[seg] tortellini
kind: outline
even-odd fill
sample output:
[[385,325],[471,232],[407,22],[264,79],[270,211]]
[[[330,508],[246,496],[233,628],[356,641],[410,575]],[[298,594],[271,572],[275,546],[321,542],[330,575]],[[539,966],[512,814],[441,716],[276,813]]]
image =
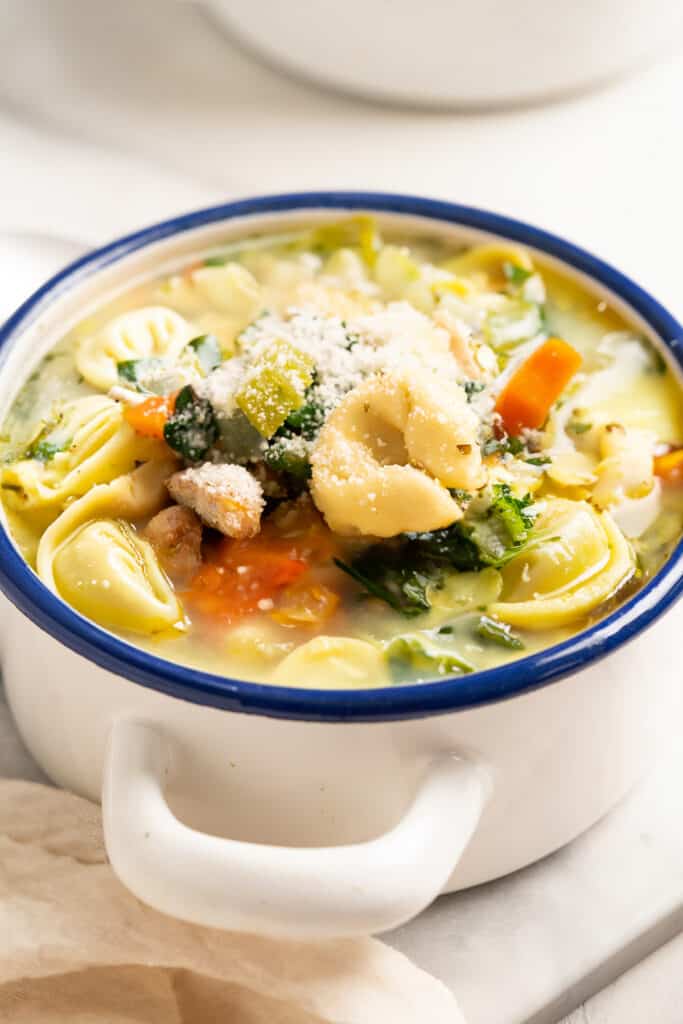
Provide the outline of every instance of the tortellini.
[[176,361],[189,341],[201,333],[197,328],[171,309],[160,306],[150,306],[121,315],[110,322],[101,330],[80,342],[75,355],[76,366],[86,381],[95,388],[107,391],[119,382],[118,363],[145,358],[163,358],[172,363]]
[[151,545],[138,536],[126,520],[151,515],[163,505],[166,497],[164,481],[176,463],[150,462],[136,471],[109,484],[93,488],[88,494],[68,507],[43,535],[38,549],[37,566],[39,576],[47,586],[83,614],[107,628],[121,629],[143,635],[156,633],[182,624],[182,608],[161,568]]
[[143,634],[150,634],[170,628],[182,619],[182,611],[171,586],[160,567],[151,545],[136,535],[124,520],[95,520],[81,527],[58,548],[53,556],[52,573],[56,592],[79,612],[106,627]]
[[444,527],[461,518],[463,512],[447,488],[476,489],[484,484],[486,478],[477,441],[478,421],[458,386],[426,370],[414,369],[407,373],[377,375],[351,391],[327,419],[312,454],[311,492],[315,503],[334,532],[389,537],[408,531],[423,532]]
[[634,574],[634,556],[629,544],[608,513],[598,513],[588,503],[557,498],[549,500],[546,508],[537,521],[536,539],[502,570],[504,585],[501,601],[491,606],[491,612],[509,624],[532,630],[556,628],[570,624],[584,617],[610,598]]
[[655,437],[650,432],[624,427],[615,423],[604,426],[600,440],[600,452],[602,459],[596,469],[597,482],[593,490],[593,502],[599,508],[606,509],[624,499],[639,499],[645,497],[652,491],[654,483],[654,457]]
[[347,637],[319,636],[298,647],[282,661],[269,679],[273,684],[309,688],[332,689],[345,689],[389,685],[390,679],[385,657],[382,651],[367,641]]
[[533,273],[533,265],[527,251],[511,243],[496,242],[483,244],[469,249],[461,255],[448,260],[445,266],[455,274],[481,279],[481,283],[487,287],[498,287],[506,282],[506,267],[518,268],[526,276]]
[[[158,289],[159,299],[186,315],[193,316],[202,330],[210,330],[219,337],[226,352],[231,349],[235,338],[262,310],[264,303],[261,287],[247,268],[235,262],[230,262],[217,266],[203,266],[183,276],[177,275],[170,278]],[[207,302],[212,309],[206,312]]]
[[65,404],[53,423],[46,428],[32,447],[32,456],[2,468],[0,483],[9,504],[20,510],[58,507],[68,500],[83,494],[94,485],[107,482],[132,469],[136,462],[157,456],[165,450],[160,442],[140,437],[124,422],[122,406],[106,396],[88,396]]

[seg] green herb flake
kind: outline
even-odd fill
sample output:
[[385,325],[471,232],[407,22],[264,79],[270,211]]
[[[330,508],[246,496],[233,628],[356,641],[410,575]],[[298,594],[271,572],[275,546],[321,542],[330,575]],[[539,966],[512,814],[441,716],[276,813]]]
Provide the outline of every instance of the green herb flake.
[[60,443],[51,441],[48,439],[43,439],[35,442],[29,449],[27,453],[28,458],[35,459],[44,463],[52,460],[57,454],[66,450],[69,446],[71,442],[68,440]]
[[536,456],[534,457],[528,458],[525,460],[527,464],[539,467],[547,465],[553,462],[551,456]]
[[520,650],[524,648],[524,644],[520,637],[513,632],[509,626],[497,620],[482,614],[477,624],[475,630],[478,636],[484,640],[510,650]]
[[470,402],[475,395],[482,392],[485,388],[485,384],[483,382],[474,380],[466,380],[461,384],[465,392],[468,402]]
[[494,454],[508,454],[517,455],[524,451],[524,443],[521,438],[514,436],[506,436],[500,439],[492,438],[485,442],[481,449],[482,455],[486,456]]
[[504,261],[502,267],[506,280],[515,286],[521,286],[532,276],[533,272],[509,261]]
[[473,499],[473,495],[469,492],[461,488],[449,488],[449,492],[457,503],[462,506],[466,506]]

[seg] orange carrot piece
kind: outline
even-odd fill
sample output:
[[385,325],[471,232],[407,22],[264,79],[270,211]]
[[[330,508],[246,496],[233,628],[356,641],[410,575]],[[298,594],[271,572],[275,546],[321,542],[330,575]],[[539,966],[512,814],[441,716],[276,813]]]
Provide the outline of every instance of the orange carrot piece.
[[683,447],[677,447],[666,453],[655,457],[654,462],[654,472],[665,484],[683,484]]
[[175,400],[175,395],[170,396],[152,396],[135,405],[127,406],[124,412],[124,418],[139,435],[163,440],[165,423],[173,411]]
[[561,338],[550,337],[519,366],[501,392],[496,403],[496,410],[501,416],[506,432],[511,435],[517,435],[525,428],[537,429],[543,425],[552,406],[582,363],[581,355]]

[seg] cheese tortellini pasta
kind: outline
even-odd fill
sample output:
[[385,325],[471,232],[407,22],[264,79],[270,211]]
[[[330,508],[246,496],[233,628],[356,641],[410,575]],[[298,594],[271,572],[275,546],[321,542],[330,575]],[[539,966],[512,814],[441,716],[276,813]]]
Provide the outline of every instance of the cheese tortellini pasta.
[[136,462],[152,456],[162,449],[158,442],[138,435],[124,422],[121,404],[105,396],[93,395],[64,404],[51,421],[43,429],[28,451],[28,457],[2,468],[0,480],[7,502],[22,510],[61,506],[67,501],[85,493],[93,486],[110,480],[132,468]]
[[598,513],[586,502],[553,499],[537,520],[538,539],[503,569],[503,598],[492,605],[492,612],[513,626],[542,629],[566,626],[580,619],[611,598],[634,574],[635,564],[630,546],[608,513]]
[[172,310],[159,306],[151,306],[118,316],[98,332],[86,337],[78,346],[75,355],[76,366],[84,378],[92,387],[107,391],[119,382],[119,364],[134,360],[157,358],[175,362],[189,341],[200,334],[199,330]]
[[48,589],[98,626],[172,661],[220,675],[282,686],[345,690],[439,680],[487,669],[562,642],[599,622],[658,572],[683,533],[683,406],[679,375],[657,339],[646,335],[603,294],[505,238],[465,246],[418,225],[409,235],[363,214],[331,222],[321,214],[278,235],[227,239],[117,296],[64,336],[20,390],[5,419],[0,446],[0,498],[10,530],[22,554]]
[[111,484],[94,487],[89,493],[69,506],[45,532],[38,547],[37,566],[40,577],[52,590],[83,614],[107,628],[125,630],[137,634],[153,634],[181,623],[183,618],[180,603],[160,566],[152,546],[137,533],[129,522],[156,512],[165,502],[164,480],[175,465],[171,460],[148,463],[133,473],[120,477]]

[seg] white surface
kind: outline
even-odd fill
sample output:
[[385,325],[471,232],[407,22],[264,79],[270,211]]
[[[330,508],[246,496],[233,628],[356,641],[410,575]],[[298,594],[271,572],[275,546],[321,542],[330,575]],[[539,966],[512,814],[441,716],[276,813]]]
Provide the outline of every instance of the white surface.
[[[0,79],[0,227],[59,233],[96,241],[182,209],[239,194],[323,186],[417,191],[502,210],[562,232],[621,265],[682,314],[679,249],[683,218],[681,199],[683,60],[679,57],[595,95],[552,107],[492,116],[427,115],[380,110],[312,91],[259,66],[216,35],[198,10],[160,0],[103,6],[82,0],[1,0]],[[440,900],[433,910],[391,940],[454,987],[472,1024],[512,1024],[530,1018],[537,1024],[554,1021],[683,927],[682,755],[664,758],[656,774],[604,822],[565,851],[507,880]],[[638,975],[639,997],[617,1003],[619,1024],[670,1023]],[[683,974],[673,953],[664,968],[671,1005],[683,1003]],[[8,775],[31,771],[10,740],[1,747]],[[608,1002],[599,1002],[597,1011],[610,1023]],[[603,999],[620,999],[618,986]]]
[[683,934],[667,944],[623,976],[606,990],[600,993],[568,1018],[565,1024],[622,1024],[629,1021],[649,1022],[655,1021],[659,1024],[681,1024],[680,980],[683,969]]

